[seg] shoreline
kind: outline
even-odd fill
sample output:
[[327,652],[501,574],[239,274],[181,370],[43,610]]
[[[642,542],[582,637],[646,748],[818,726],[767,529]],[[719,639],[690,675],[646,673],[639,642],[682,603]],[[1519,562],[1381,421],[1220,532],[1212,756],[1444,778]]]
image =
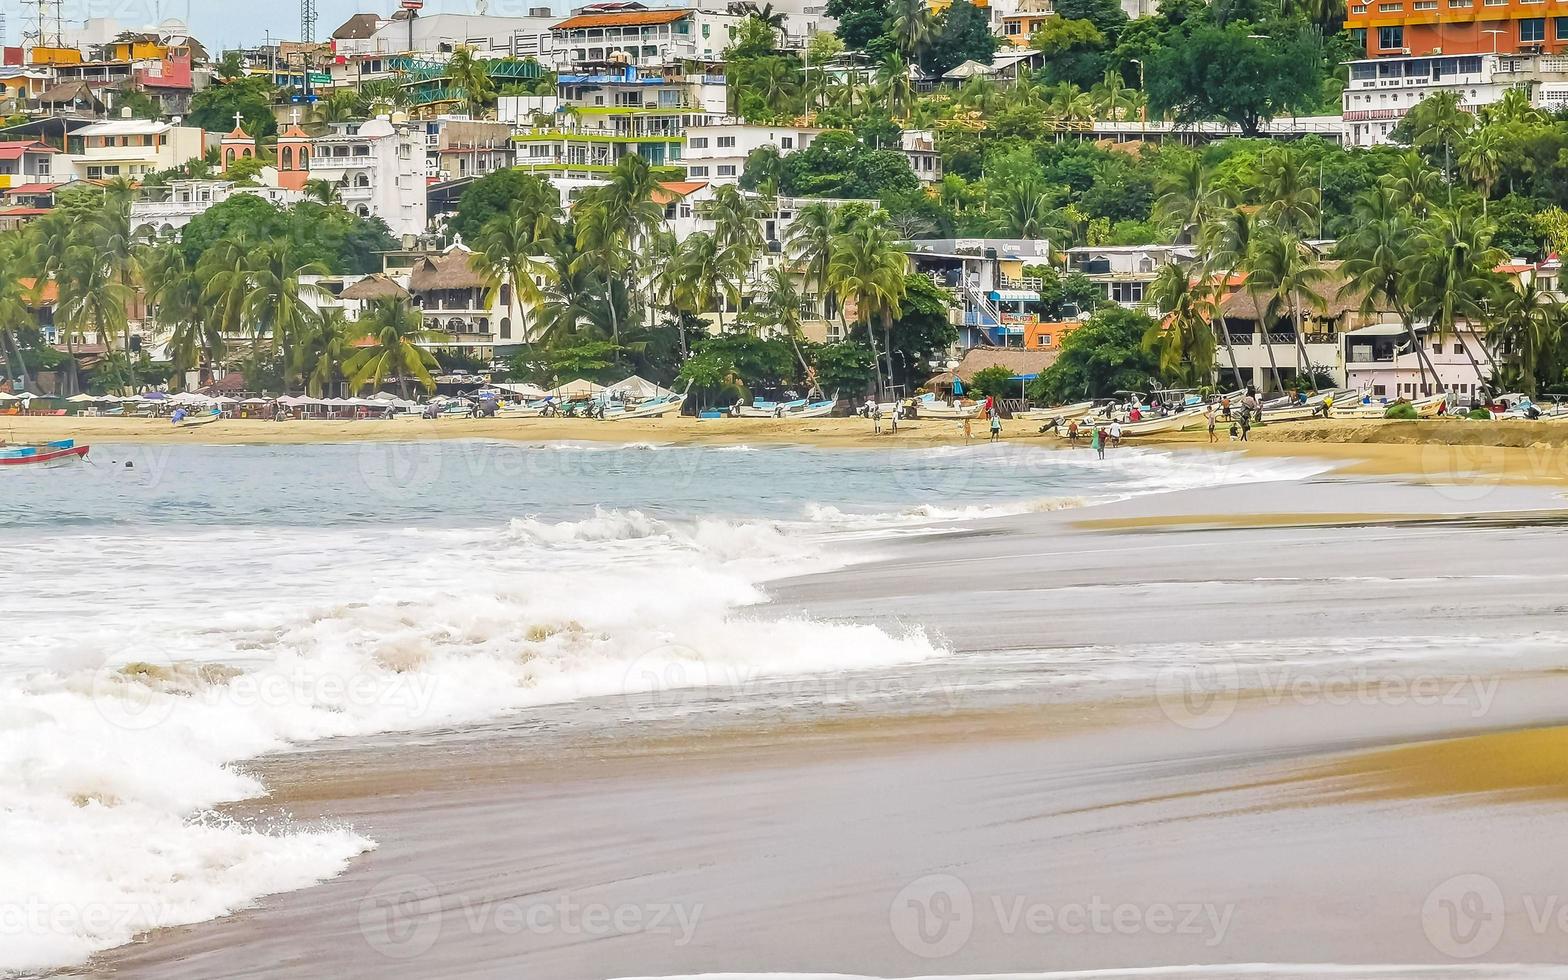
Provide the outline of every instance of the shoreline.
[[[0,440],[41,441],[70,438],[91,444],[246,446],[356,444],[444,440],[490,440],[528,444],[579,442],[689,446],[794,445],[821,449],[890,450],[964,446],[961,423],[945,420],[905,421],[897,434],[873,435],[869,421],[854,417],[792,421],[766,419],[699,420],[688,417],[607,422],[573,419],[481,419],[394,421],[303,421],[227,420],[186,429],[175,428],[165,419],[22,416],[0,418]],[[1204,432],[1192,431],[1125,441],[1122,448],[1246,453],[1258,457],[1332,459],[1339,474],[1383,477],[1402,476],[1427,482],[1568,485],[1568,424],[1516,421],[1486,423],[1457,420],[1429,421],[1341,421],[1285,423],[1253,429],[1251,441],[1208,443]],[[1070,450],[1065,440],[1052,433],[1040,434],[1036,423],[1007,422],[1003,431],[1002,445]],[[989,445],[977,427],[970,448]]]

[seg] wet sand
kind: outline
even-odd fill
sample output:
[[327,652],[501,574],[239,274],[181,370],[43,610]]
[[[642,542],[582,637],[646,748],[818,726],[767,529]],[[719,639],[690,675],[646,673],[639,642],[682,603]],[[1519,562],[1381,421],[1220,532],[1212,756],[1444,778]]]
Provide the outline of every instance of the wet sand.
[[[876,562],[772,585],[766,616],[795,614],[932,629],[956,651],[949,664],[752,693],[743,705],[710,692],[676,692],[539,711],[480,729],[332,743],[254,764],[275,795],[237,813],[349,822],[381,844],[334,881],[104,955],[79,975],[162,978],[363,976],[601,978],[731,971],[800,971],[915,976],[1225,963],[1433,965],[1385,975],[1435,976],[1438,965],[1563,962],[1568,932],[1545,908],[1568,904],[1568,828],[1562,802],[1568,674],[1504,649],[1528,639],[1551,650],[1563,625],[1566,527],[1556,489],[1519,485],[1341,477],[1171,494],[1095,509],[1015,516],[887,543]],[[1131,651],[1232,643],[1237,659],[1281,638],[1299,655],[1277,678],[1237,671],[1234,685],[1096,687],[1075,682]],[[1434,636],[1455,649],[1412,667],[1376,659],[1322,677],[1306,652],[1387,651]],[[1310,972],[1286,965],[1254,974],[1293,978]]]

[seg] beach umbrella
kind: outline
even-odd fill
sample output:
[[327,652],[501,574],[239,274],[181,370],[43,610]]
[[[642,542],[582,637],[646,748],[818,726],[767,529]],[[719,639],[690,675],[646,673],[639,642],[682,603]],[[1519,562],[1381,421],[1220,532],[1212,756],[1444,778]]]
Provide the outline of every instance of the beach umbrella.
[[65,399],[67,402],[80,404],[84,403],[102,401],[107,400],[101,396],[95,396],[85,393],[81,393]]
[[22,400],[20,396],[5,392],[0,392],[0,403],[2,403]]
[[265,398],[253,397],[242,401],[241,404],[250,405],[263,405],[267,404],[271,401]]
[[169,400],[170,396],[165,392],[157,391],[143,392],[139,397],[140,400],[150,402],[159,402]]

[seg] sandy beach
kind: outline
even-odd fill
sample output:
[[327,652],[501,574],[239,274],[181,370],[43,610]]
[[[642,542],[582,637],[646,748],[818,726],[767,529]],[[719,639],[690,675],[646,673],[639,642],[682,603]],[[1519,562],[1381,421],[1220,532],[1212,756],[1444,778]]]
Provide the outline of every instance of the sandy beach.
[[[790,444],[828,448],[865,449],[916,448],[967,444],[960,422],[916,419],[902,424],[897,433],[874,434],[869,421],[857,418],[833,418],[792,422],[767,419],[700,420],[687,417],[602,422],[576,419],[486,419],[363,421],[293,421],[227,420],[190,428],[176,428],[165,419],[15,416],[0,418],[0,439],[19,442],[74,438],[79,442],[133,444],[289,445],[454,440],[500,440],[533,443],[576,441],[621,444],[641,442],[702,446]],[[1480,479],[1491,482],[1568,483],[1568,423],[1515,421],[1487,423],[1458,420],[1395,422],[1354,420],[1281,424],[1256,428],[1247,444],[1222,440],[1211,448],[1204,433],[1192,431],[1127,440],[1127,446],[1186,447],[1281,457],[1308,456],[1336,460],[1346,474],[1406,476],[1452,482]],[[1008,422],[1003,431],[1004,443],[1064,448],[1067,441],[1036,423]],[[983,445],[985,436],[977,425],[969,445]]]
[[[196,926],[155,932],[68,975],[161,978],[368,976],[552,977],[567,980],[716,973],[828,973],[888,977],[1171,968],[1170,976],[1556,977],[1568,944],[1554,910],[1563,899],[1568,675],[1562,668],[1562,553],[1568,534],[1559,489],[1491,468],[1445,478],[1415,469],[1399,480],[1340,470],[1305,480],[1174,492],[1097,507],[954,524],[885,544],[878,561],[772,583],[758,617],[925,628],[950,643],[954,657],[938,664],[754,685],[742,703],[710,690],[665,689],[408,737],[343,740],[268,756],[246,767],[269,787],[268,797],[229,808],[240,819],[350,824],[379,843],[339,877]],[[1191,647],[1196,664],[1123,685],[1121,668]]]

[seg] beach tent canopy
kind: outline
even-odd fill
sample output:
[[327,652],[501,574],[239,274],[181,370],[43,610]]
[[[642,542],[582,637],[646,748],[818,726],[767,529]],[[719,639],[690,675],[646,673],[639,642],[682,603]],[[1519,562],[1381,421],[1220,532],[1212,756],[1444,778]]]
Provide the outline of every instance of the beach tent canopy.
[[21,400],[20,396],[5,392],[0,392],[0,403],[15,401]]
[[579,378],[551,390],[548,394],[564,398],[583,397],[595,395],[605,390],[603,386],[595,384],[584,379]]
[[259,397],[253,397],[242,401],[241,404],[250,405],[263,405],[268,404],[273,400]]
[[81,393],[65,399],[68,403],[83,403],[103,401],[108,400],[102,396],[96,396],[85,393]]
[[548,393],[537,385],[524,383],[520,384],[514,383],[504,383],[496,382],[491,385],[496,389],[525,398],[542,398]]
[[607,387],[607,391],[624,397],[628,396],[636,398],[653,398],[671,395],[673,392],[638,376],[634,375]]

